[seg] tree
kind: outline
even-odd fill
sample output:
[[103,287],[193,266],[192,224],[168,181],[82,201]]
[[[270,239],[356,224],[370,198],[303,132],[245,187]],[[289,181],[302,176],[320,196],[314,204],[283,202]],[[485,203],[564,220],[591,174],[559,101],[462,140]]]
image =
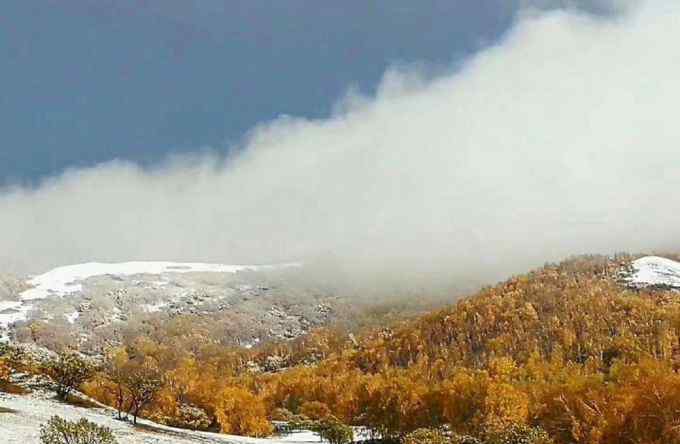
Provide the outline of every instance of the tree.
[[163,384],[163,375],[154,360],[149,357],[131,359],[124,349],[117,349],[110,354],[102,371],[93,378],[91,382],[85,385],[85,389],[88,394],[115,407],[118,413],[118,419],[125,419],[132,414],[134,425],[143,411],[155,398]]
[[129,397],[129,401],[128,412],[133,415],[133,423],[137,424],[137,419],[145,407],[151,403],[162,385],[162,374],[153,362],[147,359],[140,363],[131,360],[126,364],[122,373],[122,382],[127,390]]
[[47,362],[44,366],[44,372],[53,379],[56,384],[56,391],[59,399],[66,400],[71,392],[76,389],[93,375],[94,371],[93,367],[87,362],[74,353],[64,353],[58,355],[58,359],[53,359]]
[[426,402],[428,398],[429,390],[425,384],[417,380],[415,376],[404,371],[389,371],[374,376],[366,380],[360,389],[358,402],[361,406],[361,422],[369,427],[375,435],[391,439],[397,439],[405,433],[412,431],[418,428],[430,426],[434,419]]
[[41,426],[40,437],[42,444],[117,444],[117,441],[113,435],[112,430],[104,426],[100,426],[83,418],[76,422],[66,420],[58,416],[53,416],[47,423]]
[[126,402],[128,398],[128,391],[124,384],[124,380],[123,376],[129,357],[124,349],[121,348],[110,351],[107,356],[105,363],[99,373],[95,374],[92,379],[83,385],[83,389],[86,394],[106,404],[114,407],[117,411],[118,420],[124,420],[123,413],[127,413],[126,406]]
[[223,433],[259,437],[269,436],[272,432],[273,428],[267,419],[265,406],[263,401],[245,389],[237,387],[227,387],[220,392],[217,398],[216,405],[216,416]]

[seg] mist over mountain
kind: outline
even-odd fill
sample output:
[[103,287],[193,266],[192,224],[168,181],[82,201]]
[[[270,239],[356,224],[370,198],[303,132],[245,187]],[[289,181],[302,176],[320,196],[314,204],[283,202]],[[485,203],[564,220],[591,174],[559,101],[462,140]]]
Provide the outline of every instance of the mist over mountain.
[[377,286],[384,282],[414,281],[425,286],[459,277],[486,282],[574,253],[663,250],[675,247],[680,233],[680,213],[672,192],[680,183],[680,129],[674,116],[680,94],[680,59],[674,56],[679,35],[680,6],[672,1],[654,0],[638,3],[606,19],[574,10],[526,12],[503,41],[481,52],[450,73],[432,78],[416,70],[390,70],[374,98],[349,94],[338,103],[336,115],[326,120],[307,120],[286,116],[254,128],[229,159],[208,153],[171,158],[161,166],[148,169],[123,161],[67,171],[32,188],[10,187],[0,193],[0,263],[4,269],[22,273],[43,271],[55,266],[90,261],[169,260],[232,263],[269,263],[299,261],[314,265],[318,273]]

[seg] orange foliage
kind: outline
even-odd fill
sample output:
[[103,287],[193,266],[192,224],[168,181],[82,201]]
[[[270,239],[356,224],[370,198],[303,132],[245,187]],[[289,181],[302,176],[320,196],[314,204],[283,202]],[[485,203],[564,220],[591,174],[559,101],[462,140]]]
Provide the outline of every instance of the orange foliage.
[[264,403],[258,398],[247,390],[236,387],[227,387],[221,391],[217,397],[216,416],[221,428],[222,432],[230,434],[245,435],[257,437],[262,437],[270,435],[273,429],[267,418],[267,414]]
[[11,374],[11,369],[8,362],[3,358],[0,358],[0,382],[8,382]]
[[316,401],[308,401],[303,403],[300,409],[300,413],[306,417],[313,420],[319,420],[328,418],[331,414],[331,410],[325,403]]
[[[234,350],[211,343],[209,339],[181,329],[164,339],[130,341],[128,348],[136,354],[152,357],[163,373],[164,385],[149,410],[172,415],[183,402],[198,406],[214,419],[224,432],[264,436],[272,431],[266,418],[281,410],[313,417],[334,416],[347,423],[366,426],[385,437],[398,438],[423,427],[449,426],[453,431],[481,437],[504,430],[540,425],[557,443],[610,444],[621,443],[680,444],[680,298],[676,293],[628,291],[611,278],[625,261],[598,257],[575,259],[511,279],[439,312],[370,332],[354,341],[332,329],[322,330],[297,341],[266,345],[255,351]],[[276,357],[288,369],[267,368],[267,358]],[[95,396],[115,403],[113,386]],[[252,364],[267,371],[252,370]]]

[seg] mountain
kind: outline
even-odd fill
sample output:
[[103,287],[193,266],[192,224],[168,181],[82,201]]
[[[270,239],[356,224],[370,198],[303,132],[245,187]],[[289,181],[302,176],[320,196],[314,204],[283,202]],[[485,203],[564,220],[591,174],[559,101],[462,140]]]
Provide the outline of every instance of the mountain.
[[207,330],[213,343],[248,348],[262,342],[294,339],[320,326],[341,323],[356,325],[363,323],[379,323],[386,319],[409,316],[445,304],[456,291],[449,288],[424,294],[418,285],[408,288],[367,288],[357,286],[330,267],[319,268],[298,263],[267,265],[233,265],[202,263],[160,262],[125,262],[121,263],[88,263],[59,267],[40,275],[24,278],[8,275],[0,276],[0,342],[34,343],[52,350],[75,349],[88,354],[102,354],[107,348],[120,344],[123,338],[158,331],[169,323],[189,322],[193,328]]
[[623,271],[622,275],[630,287],[639,289],[650,288],[680,290],[680,262],[665,258],[656,256],[647,256],[638,259],[632,262],[629,269]]
[[[198,412],[210,425],[207,430],[258,436],[269,434],[272,420],[334,417],[337,422],[362,427],[372,434],[395,442],[415,433],[444,431],[462,442],[488,443],[515,442],[563,444],[680,443],[677,413],[680,409],[680,296],[678,256],[580,256],[513,277],[427,314],[396,319],[381,318],[373,325],[350,326],[331,321],[292,339],[267,341],[248,348],[213,341],[215,332],[199,321],[206,313],[174,323],[173,318],[111,321],[121,330],[119,345],[99,361],[105,365],[80,388],[90,397],[119,408],[135,387],[126,388],[125,375],[149,374],[158,382],[158,393],[146,407],[142,416],[167,425],[194,427],[183,412]],[[21,295],[42,295],[21,302],[70,299],[88,294],[110,279],[132,289],[137,279],[147,284],[169,274],[173,281],[220,276],[260,283],[269,272],[288,273],[298,269],[232,270],[205,271],[183,264],[184,273],[174,272],[176,265],[154,268],[148,277],[136,272],[79,277],[75,280],[40,277]],[[2,395],[10,409],[25,410],[21,396]],[[53,404],[42,404],[38,408],[62,412]],[[122,404],[111,394],[122,386]],[[64,295],[56,294],[60,288],[76,289]],[[127,323],[139,324],[126,333]],[[242,419],[238,412],[250,412]],[[266,290],[257,299],[267,298]]]
[[244,266],[217,264],[164,262],[128,262],[123,263],[89,263],[60,267],[29,279],[6,277],[0,284],[0,337],[23,342],[42,338],[42,345],[54,348],[61,340],[84,351],[97,351],[117,341],[124,330],[134,329],[139,323],[165,320],[183,315],[214,319],[214,328],[220,325],[222,330],[214,335],[219,340],[249,347],[262,340],[293,338],[334,318],[332,310],[336,298],[331,294],[320,292],[313,288],[298,286],[293,277],[302,264],[288,264],[257,266]]
[[[571,444],[615,444],[633,442],[661,444],[680,443],[679,417],[680,403],[680,288],[677,284],[678,256],[620,257],[591,256],[574,258],[502,281],[441,310],[364,332],[356,339],[336,340],[330,348],[329,336],[307,341],[304,347],[262,351],[259,361],[271,353],[287,356],[288,362],[299,363],[277,373],[260,375],[252,385],[271,409],[287,409],[296,414],[310,405],[323,405],[348,424],[362,424],[378,434],[397,440],[420,428],[452,430],[487,443],[516,442]],[[323,349],[324,358],[311,367],[304,358],[305,348]],[[546,433],[551,439],[528,440]]]

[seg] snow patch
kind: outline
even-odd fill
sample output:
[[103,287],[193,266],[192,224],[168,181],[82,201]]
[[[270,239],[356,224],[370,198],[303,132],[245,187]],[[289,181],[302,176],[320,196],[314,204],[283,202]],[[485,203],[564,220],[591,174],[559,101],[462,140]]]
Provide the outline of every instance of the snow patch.
[[632,262],[632,269],[630,274],[626,279],[627,283],[632,287],[637,288],[642,288],[656,286],[676,289],[680,289],[680,262],[656,256],[648,256],[636,260]]
[[221,273],[234,273],[242,271],[254,271],[262,269],[295,266],[300,264],[287,264],[271,266],[235,265],[200,263],[154,262],[96,263],[89,263],[60,267],[38,276],[34,277],[28,281],[32,288],[21,293],[22,300],[28,300],[43,299],[52,295],[62,296],[83,290],[79,282],[92,277],[109,275],[116,276],[128,276],[142,274],[158,275],[166,273],[214,272]]
[[154,313],[159,312],[165,307],[166,307],[170,304],[166,302],[158,302],[160,303],[152,304],[148,304],[145,306],[146,312],[150,313]]
[[77,319],[79,318],[80,314],[78,311],[76,311],[69,315],[64,315],[66,319],[70,324],[74,324]]

